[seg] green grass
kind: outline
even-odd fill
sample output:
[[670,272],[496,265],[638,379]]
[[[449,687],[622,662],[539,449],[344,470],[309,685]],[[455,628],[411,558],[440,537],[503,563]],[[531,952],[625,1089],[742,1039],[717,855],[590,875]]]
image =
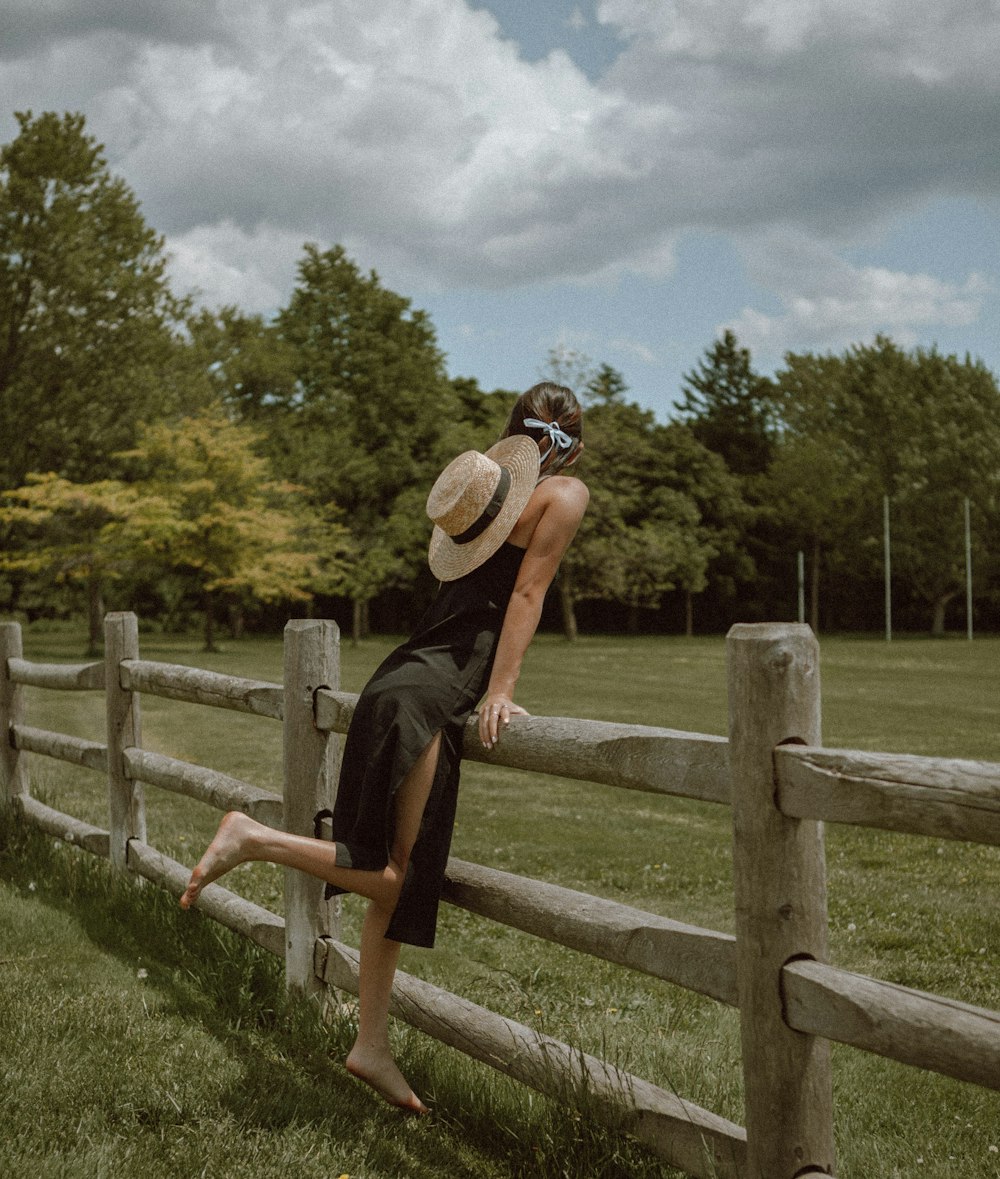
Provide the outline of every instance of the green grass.
[[[438,1111],[427,1123],[401,1123],[347,1079],[338,1065],[351,1035],[349,1011],[327,1026],[284,1002],[279,965],[198,916],[180,914],[165,893],[112,880],[102,863],[6,822],[0,868],[0,1034],[5,1136],[0,1143],[0,1172],[66,1177],[110,1175],[137,1164],[151,1176],[313,1174],[394,1179],[404,1176],[581,1176],[660,1179],[672,1174],[642,1149],[559,1112],[552,1104],[401,1025],[394,1028],[405,1069]],[[722,930],[733,928],[728,814],[722,808],[471,764],[466,764],[453,854]],[[732,1119],[742,1121],[737,1013],[696,995],[566,951],[444,906],[435,951],[404,950],[403,968],[632,1070]],[[999,849],[834,827],[827,834],[832,960],[852,969],[1000,1010]],[[1000,641],[833,639],[821,641],[825,744],[1000,760]],[[1000,1095],[834,1046],[838,1175],[1000,1177]],[[584,638],[573,646],[541,635],[526,662],[519,699],[531,712],[604,718],[723,733],[726,713],[723,640]],[[280,724],[144,696],[143,744],[275,788],[280,779]],[[281,679],[281,642],[249,640],[204,657],[194,643],[142,636],[143,657],[195,664],[254,678]],[[150,842],[191,864],[217,823],[217,814],[189,799],[147,791]],[[53,805],[106,827],[102,780],[89,772],[31,757],[32,788]],[[100,694],[29,691],[29,722],[100,739],[104,709]],[[281,876],[267,865],[236,870],[231,886],[280,912]],[[355,691],[391,644],[380,640],[343,648],[342,687]],[[37,660],[79,659],[79,634],[27,631],[26,655]],[[361,907],[352,897],[344,903],[345,933],[355,938]]]

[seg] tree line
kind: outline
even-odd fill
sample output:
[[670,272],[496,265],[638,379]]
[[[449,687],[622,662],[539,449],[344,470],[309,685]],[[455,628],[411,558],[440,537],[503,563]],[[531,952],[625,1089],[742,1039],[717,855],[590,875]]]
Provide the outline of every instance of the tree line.
[[[128,607],[177,629],[200,617],[210,647],[218,625],[273,627],[291,611],[335,616],[359,638],[371,628],[404,632],[435,591],[426,563],[425,495],[437,472],[455,452],[495,441],[518,390],[483,390],[473,378],[450,378],[429,317],[336,247],[304,246],[290,300],[269,320],[232,306],[209,312],[170,290],[163,239],[146,224],[133,192],[113,175],[81,115],[21,112],[18,134],[0,152],[0,609],[33,617],[86,612],[94,646],[105,607]],[[809,573],[809,617],[815,629],[873,629],[881,625],[884,503],[890,502],[895,617],[900,626],[945,631],[953,599],[964,602],[964,504],[971,510],[977,624],[995,628],[1000,612],[1000,390],[984,364],[879,338],[839,354],[789,354],[772,378],[755,373],[750,354],[728,330],[710,344],[683,379],[672,418],[664,424],[631,400],[623,373],[563,349],[550,353],[538,374],[574,385],[585,404],[585,452],[578,471],[591,488],[591,506],[550,596],[549,621],[566,631],[720,630],[735,621],[795,617],[797,552],[804,552]]]

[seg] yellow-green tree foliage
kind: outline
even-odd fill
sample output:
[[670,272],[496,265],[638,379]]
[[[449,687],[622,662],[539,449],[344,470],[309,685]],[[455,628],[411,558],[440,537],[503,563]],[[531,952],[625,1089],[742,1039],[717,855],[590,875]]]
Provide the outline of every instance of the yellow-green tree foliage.
[[141,428],[137,445],[121,457],[134,468],[134,480],[76,484],[54,475],[34,477],[24,486],[7,493],[2,518],[19,529],[19,545],[3,558],[7,568],[49,572],[87,582],[96,602],[106,581],[127,571],[149,580],[168,573],[184,578],[204,609],[206,648],[213,646],[215,610],[219,602],[307,600],[313,591],[337,592],[344,576],[348,534],[331,509],[321,517],[309,509],[296,486],[274,479],[268,461],[258,454],[259,438],[252,428],[231,422],[219,408],[211,408],[175,422],[160,422]]
[[[260,441],[252,428],[232,422],[215,407],[173,423],[160,422],[141,429],[138,445],[125,455],[139,470],[137,503],[125,522],[115,526],[121,541],[136,560],[186,575],[200,594],[205,615],[205,647],[212,647],[215,607],[217,600],[307,600],[311,585],[321,583],[327,589],[334,583],[344,551],[346,531],[333,520],[317,521],[309,511],[296,486],[274,479],[268,462],[255,451]],[[310,542],[321,539],[324,551]]]
[[0,554],[0,568],[10,571],[49,576],[58,584],[76,584],[85,587],[88,602],[89,651],[95,651],[100,641],[103,610],[103,591],[108,582],[121,576],[131,563],[114,525],[121,525],[136,508],[138,489],[111,479],[78,485],[51,472],[29,475],[24,486],[5,493],[0,510],[0,522],[10,527],[15,543]]

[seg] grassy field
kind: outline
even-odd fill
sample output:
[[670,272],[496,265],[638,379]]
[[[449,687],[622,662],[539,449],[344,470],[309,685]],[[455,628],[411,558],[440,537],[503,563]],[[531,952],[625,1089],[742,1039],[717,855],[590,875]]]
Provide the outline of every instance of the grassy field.
[[[634,1144],[603,1132],[403,1026],[394,1029],[404,1069],[437,1112],[423,1122],[401,1122],[347,1078],[338,1064],[352,1036],[349,1010],[325,1025],[284,1001],[279,965],[195,914],[181,914],[165,893],[112,880],[102,863],[6,821],[0,833],[0,1094],[3,1122],[0,1173],[71,1179],[142,1170],[152,1178],[200,1175],[252,1179],[281,1173],[371,1179],[434,1176],[517,1176],[664,1179],[673,1174]],[[728,814],[721,808],[470,764],[465,769],[453,854],[729,932],[733,926]],[[402,967],[646,1077],[736,1121],[742,1121],[737,1014],[706,999],[443,907],[435,951],[405,950]],[[1000,850],[833,827],[827,833],[832,961],[852,969],[1000,1010]],[[1000,760],[1000,641],[844,639],[821,641],[824,744]],[[843,1178],[1000,1177],[1000,1095],[834,1046],[838,1174]],[[574,645],[541,635],[527,660],[519,699],[532,712],[632,721],[714,733],[726,731],[723,640],[584,638]],[[147,747],[212,766],[271,789],[280,781],[280,724],[144,697],[143,742]],[[148,789],[149,840],[183,862],[194,863],[219,816],[197,803]],[[205,657],[195,642],[142,637],[143,656],[280,680],[281,642],[247,640]],[[60,808],[106,827],[102,782],[87,771],[31,758],[33,791]],[[29,692],[29,722],[99,739],[104,719],[101,695]],[[229,885],[278,912],[281,906],[280,872],[254,864],[233,872]],[[26,631],[26,655],[37,660],[79,659],[82,638],[76,632]],[[374,641],[343,649],[343,688],[355,691],[391,644]],[[348,897],[344,925],[353,939],[361,908]]]

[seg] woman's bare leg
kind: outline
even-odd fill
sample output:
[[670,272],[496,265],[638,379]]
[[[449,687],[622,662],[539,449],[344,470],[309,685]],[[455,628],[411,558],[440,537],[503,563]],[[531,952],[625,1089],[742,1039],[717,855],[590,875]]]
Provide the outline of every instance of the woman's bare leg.
[[369,899],[370,903],[362,928],[359,982],[359,1033],[346,1062],[350,1072],[367,1083],[390,1103],[420,1113],[427,1110],[400,1073],[392,1057],[388,1039],[388,1013],[393,980],[401,944],[384,936],[397,902],[435,774],[442,736],[438,732],[419,756],[397,790],[395,805],[395,835],[389,864],[384,870],[370,871],[337,867],[335,842],[288,834],[261,824],[238,811],[225,815],[213,840],[196,867],[179,904],[186,909],[195,903],[202,889],[242,862],[267,861],[303,871]]
[[239,812],[229,812],[222,820],[215,836],[193,872],[188,886],[180,900],[181,907],[188,908],[194,904],[202,889],[241,863],[252,861],[265,861],[297,869],[352,892],[385,903],[398,893],[402,880],[399,866],[392,859],[385,869],[373,871],[338,867],[336,863],[336,845],[330,841],[289,834],[262,824]]
[[[390,1103],[417,1113],[427,1113],[427,1108],[413,1091],[395,1064],[388,1041],[388,1017],[392,986],[401,943],[384,937],[398,897],[398,889],[390,904],[374,898],[369,905],[362,928],[360,954],[358,1035],[345,1064],[351,1073],[367,1083]],[[392,857],[404,875],[418,832],[437,766],[441,737],[439,732],[420,755],[397,792],[395,834]]]

